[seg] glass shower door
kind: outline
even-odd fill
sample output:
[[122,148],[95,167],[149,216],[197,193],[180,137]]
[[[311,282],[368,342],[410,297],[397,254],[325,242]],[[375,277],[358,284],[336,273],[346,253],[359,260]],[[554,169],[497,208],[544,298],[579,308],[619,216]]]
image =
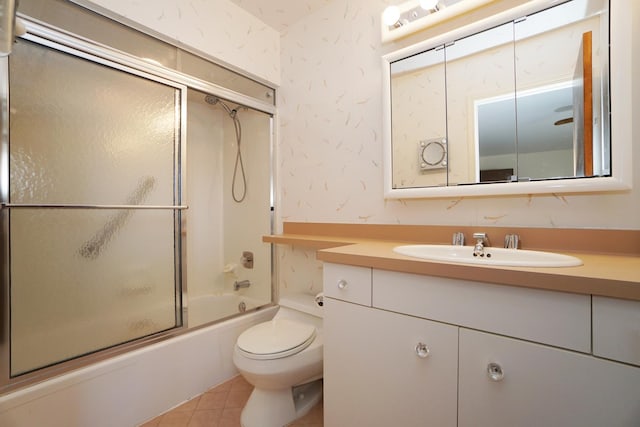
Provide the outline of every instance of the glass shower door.
[[185,87],[67,48],[56,48],[20,39],[9,59],[9,142],[3,149],[8,152],[8,200],[3,200],[2,218],[5,231],[5,263],[9,259],[10,329],[10,376],[14,377],[84,355],[181,326],[180,155],[180,139]]

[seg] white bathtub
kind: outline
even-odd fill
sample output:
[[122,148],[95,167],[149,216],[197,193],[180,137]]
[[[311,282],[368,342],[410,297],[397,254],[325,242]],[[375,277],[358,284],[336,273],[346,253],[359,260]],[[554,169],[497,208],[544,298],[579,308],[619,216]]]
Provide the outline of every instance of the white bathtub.
[[253,298],[242,296],[237,293],[232,294],[206,295],[189,299],[187,307],[188,311],[188,325],[190,328],[208,323],[215,320],[227,318],[238,314],[242,312],[241,305],[242,303],[245,311],[249,311],[266,303]]
[[[91,427],[136,426],[238,374],[232,362],[233,346],[239,334],[250,326],[271,319],[275,314],[277,307],[267,307],[262,309],[208,326],[68,373],[0,397],[0,426],[7,427],[41,426],[54,427]],[[226,298],[213,302],[200,301],[203,307],[225,303],[230,306],[232,298]]]

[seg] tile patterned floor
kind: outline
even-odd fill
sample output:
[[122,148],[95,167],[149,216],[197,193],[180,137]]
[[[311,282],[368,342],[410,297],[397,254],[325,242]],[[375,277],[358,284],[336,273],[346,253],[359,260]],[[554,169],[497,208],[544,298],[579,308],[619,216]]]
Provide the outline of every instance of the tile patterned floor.
[[[139,427],[240,427],[240,414],[243,407],[252,391],[253,387],[240,376],[236,377],[218,386],[143,424]],[[305,416],[291,423],[288,427],[323,427],[323,412],[322,401]]]

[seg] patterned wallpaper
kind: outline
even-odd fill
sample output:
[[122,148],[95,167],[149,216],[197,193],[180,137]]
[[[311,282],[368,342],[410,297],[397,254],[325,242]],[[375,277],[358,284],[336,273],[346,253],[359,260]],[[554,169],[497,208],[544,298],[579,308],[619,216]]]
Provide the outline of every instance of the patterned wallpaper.
[[234,3],[248,11],[262,21],[279,31],[284,31],[291,25],[301,19],[305,16],[321,8],[333,0],[270,0],[266,2],[263,0],[230,0]]
[[[381,116],[382,108],[381,55],[419,40],[420,35],[384,47],[380,41],[379,16],[388,2],[378,0],[336,0],[288,29],[281,38],[282,86],[279,91],[278,196],[278,221],[423,224],[486,226],[510,226],[640,229],[640,173],[634,176],[635,191],[615,194],[565,195],[530,195],[506,197],[406,200],[387,200],[383,198]],[[301,248],[278,248],[280,280],[284,291],[296,289],[317,291],[317,262],[313,258],[313,251],[300,255]],[[640,3],[631,6],[634,16],[634,36],[630,49],[636,52],[640,47]],[[634,99],[640,99],[640,84],[629,89]],[[635,145],[633,156],[640,163],[640,144]],[[640,108],[632,112],[635,122],[640,121]],[[635,69],[640,65],[640,58],[634,57]]]
[[274,29],[228,0],[154,0],[150,7],[151,2],[132,0],[74,0],[78,3],[94,5],[123,17],[125,21],[132,21],[214,57],[224,65],[228,65],[237,70],[241,70],[264,81],[276,85],[280,83],[280,68],[279,55],[280,34]]
[[[628,193],[587,195],[550,195],[510,197],[410,200],[384,200],[382,190],[381,55],[389,51],[380,42],[379,17],[387,2],[366,0],[344,0],[331,3],[287,31],[281,41],[282,86],[279,91],[279,130],[278,159],[279,221],[310,221],[426,224],[513,225],[540,227],[640,228],[640,176],[635,176],[636,190]],[[640,92],[639,85],[629,89],[635,94]],[[637,146],[633,155],[640,160],[640,153]],[[635,16],[640,13],[639,5],[634,7]],[[640,38],[635,37],[632,43],[640,45]],[[640,118],[640,110],[634,111],[634,116]],[[638,20],[634,32],[640,33]]]

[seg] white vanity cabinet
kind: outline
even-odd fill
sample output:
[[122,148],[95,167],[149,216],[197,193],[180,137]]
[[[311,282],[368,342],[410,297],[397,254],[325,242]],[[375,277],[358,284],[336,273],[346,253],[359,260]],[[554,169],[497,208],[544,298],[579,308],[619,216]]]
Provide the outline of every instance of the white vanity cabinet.
[[[458,426],[462,427],[563,426],[597,427],[604,426],[640,426],[640,367],[634,366],[633,341],[610,355],[601,357],[592,347],[592,296],[463,281],[326,263],[324,280],[325,294],[324,333],[325,422],[326,426]],[[618,301],[601,301],[594,297],[594,327],[594,343],[600,338],[602,353],[611,345],[603,339],[613,331],[628,337],[637,332],[637,305],[624,303],[625,311],[616,311]],[[359,274],[358,289],[369,289],[370,298],[344,298],[334,289],[344,275]],[[418,354],[424,343],[430,354],[423,358]]]
[[458,427],[497,427],[504,426],[533,427],[545,426],[572,427],[623,427],[640,425],[640,369],[578,353],[543,345],[481,332],[460,328]]
[[456,327],[409,316],[388,312],[325,297],[324,314],[324,405],[325,411],[324,420],[325,426],[410,427],[421,427],[427,425],[442,427],[455,427],[457,416],[457,373],[458,331]]
[[598,297],[593,297],[593,354],[606,358],[640,366],[640,301],[621,300],[612,298]]
[[378,308],[409,314],[420,317],[556,346],[587,353],[591,352],[591,296],[572,294],[518,287],[513,287],[445,278],[394,272],[374,269],[372,276],[372,305]]

